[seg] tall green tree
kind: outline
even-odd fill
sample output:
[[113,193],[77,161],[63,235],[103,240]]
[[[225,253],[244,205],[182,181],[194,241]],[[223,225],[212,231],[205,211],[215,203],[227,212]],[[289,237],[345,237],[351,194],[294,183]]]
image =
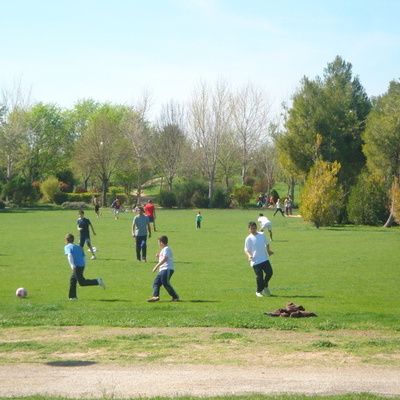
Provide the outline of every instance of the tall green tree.
[[315,139],[317,134],[323,138],[319,151],[319,156],[322,160],[332,163],[336,161],[340,163],[341,167],[338,178],[347,190],[354,182],[365,163],[365,157],[362,151],[362,142],[361,135],[365,128],[366,118],[371,108],[371,104],[358,78],[352,76],[352,64],[345,62],[339,55],[324,71],[323,78],[317,77],[314,81],[304,76],[299,90],[292,96],[292,107],[286,111],[285,132],[281,134],[277,142],[283,167],[292,174],[296,173],[306,175],[314,165],[317,159],[315,148]]
[[[367,126],[363,136],[365,144],[363,149],[367,159],[367,165],[370,170],[382,177],[389,182],[393,182],[400,177],[400,81],[391,81],[387,92],[375,100],[373,108],[367,120]],[[386,222],[385,226],[390,226],[393,220],[393,201],[389,218]]]

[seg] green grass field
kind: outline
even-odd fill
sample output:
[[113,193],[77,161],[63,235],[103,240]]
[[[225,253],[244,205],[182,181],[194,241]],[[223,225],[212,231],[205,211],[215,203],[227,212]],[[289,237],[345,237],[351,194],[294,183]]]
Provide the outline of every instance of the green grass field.
[[[109,360],[119,361],[118,354],[126,352],[126,346],[148,346],[149,361],[163,359],[162,347],[172,337],[165,333],[151,337],[146,333],[127,336],[118,333],[112,338],[101,338],[102,328],[183,328],[192,327],[247,328],[242,332],[211,333],[206,339],[221,352],[221,361],[225,356],[224,343],[233,340],[251,346],[251,331],[284,332],[303,335],[304,342],[293,348],[288,341],[278,352],[294,351],[303,345],[306,351],[352,351],[358,356],[374,354],[400,354],[398,293],[399,283],[400,228],[355,227],[351,226],[317,229],[300,218],[284,218],[270,210],[263,211],[272,220],[274,237],[271,248],[275,253],[270,259],[275,273],[269,285],[273,296],[261,298],[255,297],[255,277],[243,251],[248,221],[257,219],[259,210],[202,210],[203,219],[201,231],[195,229],[196,210],[157,210],[157,231],[148,242],[148,263],[137,263],[131,233],[132,213],[124,213],[116,222],[109,210],[103,209],[103,216],[97,220],[93,211],[86,211],[86,216],[91,219],[97,233],[91,241],[99,250],[97,260],[88,260],[85,276],[89,278],[102,277],[107,287],[105,291],[99,287],[78,288],[79,301],[68,301],[70,268],[63,252],[65,233],[79,234],[76,229],[77,211],[44,210],[16,210],[0,212],[0,313],[1,339],[17,332],[26,340],[20,343],[0,342],[0,363],[11,362],[13,352],[28,352],[33,359],[51,360],[60,343],[45,339],[66,327],[85,327],[93,329],[81,346],[107,348]],[[176,270],[172,282],[182,299],[181,303],[172,303],[163,288],[160,303],[148,303],[147,298],[151,295],[154,276],[150,271],[156,262],[157,236],[167,234],[174,254]],[[285,306],[290,300],[319,315],[315,318],[294,319],[269,317],[263,314]],[[256,396],[251,399],[319,399],[319,397],[293,396]],[[27,299],[16,299],[15,290],[23,285],[30,292]],[[330,397],[334,399],[379,399],[375,396],[348,395]],[[354,331],[387,333],[356,339],[352,338]],[[44,338],[26,341],[37,329]],[[63,343],[64,351],[72,350],[71,343]],[[195,343],[188,332],[187,342]],[[335,331],[345,336],[341,340]]]
[[[95,261],[88,260],[86,278],[103,277],[107,290],[89,287],[79,288],[79,302],[68,301],[68,286],[70,270],[63,252],[65,233],[76,233],[77,211],[26,211],[1,212],[0,285],[0,323],[2,327],[49,325],[94,325],[140,327],[161,326],[220,326],[258,328],[393,329],[399,327],[399,311],[395,304],[398,299],[400,234],[399,228],[342,227],[319,230],[297,218],[272,217],[272,211],[266,211],[273,224],[274,241],[270,246],[275,253],[271,258],[274,274],[270,286],[273,296],[260,299],[255,296],[255,278],[243,250],[248,221],[256,219],[258,210],[203,210],[203,225],[201,230],[195,230],[195,210],[159,210],[157,220],[158,230],[148,242],[149,263],[137,263],[131,233],[132,213],[124,213],[116,222],[109,210],[103,210],[103,216],[97,220],[93,211],[86,211],[94,226],[98,236],[92,236],[92,242],[99,250]],[[160,303],[150,304],[145,301],[152,293],[152,268],[156,261],[154,255],[158,250],[156,237],[162,234],[168,235],[174,254],[177,269],[172,281],[183,302],[171,305],[169,296],[163,290]],[[267,317],[262,314],[283,307],[289,301],[302,305],[308,310],[317,314],[318,318],[294,320]],[[29,289],[29,299],[22,300],[15,297],[14,292],[20,285]]]

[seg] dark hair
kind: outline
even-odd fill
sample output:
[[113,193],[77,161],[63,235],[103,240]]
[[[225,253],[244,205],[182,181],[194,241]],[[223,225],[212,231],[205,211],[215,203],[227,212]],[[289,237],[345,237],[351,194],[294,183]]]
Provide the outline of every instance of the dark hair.
[[78,213],[80,214],[84,214],[84,211],[83,210],[79,210]]
[[263,213],[259,213],[259,216],[263,216]]
[[253,221],[249,222],[248,225],[249,229],[250,227],[255,226],[257,227],[257,224]]
[[74,241],[74,235],[72,234],[67,234],[65,237],[65,238],[69,243],[73,243]]
[[159,237],[158,240],[166,245],[168,244],[168,237],[164,235],[163,235]]

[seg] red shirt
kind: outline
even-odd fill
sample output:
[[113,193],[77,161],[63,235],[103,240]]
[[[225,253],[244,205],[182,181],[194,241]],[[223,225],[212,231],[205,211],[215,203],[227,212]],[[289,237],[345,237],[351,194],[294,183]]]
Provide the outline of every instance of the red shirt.
[[154,217],[155,208],[153,204],[149,203],[147,204],[146,204],[144,208],[145,214],[149,217]]

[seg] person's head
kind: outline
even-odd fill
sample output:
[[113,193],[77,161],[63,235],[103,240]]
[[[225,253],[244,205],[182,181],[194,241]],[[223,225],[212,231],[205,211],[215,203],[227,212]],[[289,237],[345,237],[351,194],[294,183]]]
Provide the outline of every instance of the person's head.
[[149,198],[148,203],[151,204],[152,202],[151,198],[150,200]]
[[168,237],[164,235],[163,235],[158,238],[158,242],[161,247],[164,247],[168,245]]
[[79,210],[78,213],[79,217],[83,218],[84,216],[84,211],[83,210]]
[[139,206],[138,209],[139,214],[143,214],[144,212],[144,208],[141,206]]
[[199,211],[198,214],[199,215],[202,213]]
[[65,237],[66,242],[69,243],[73,243],[74,241],[74,235],[72,234],[67,234]]
[[253,234],[257,233],[257,226],[255,222],[253,221],[252,221],[248,223],[248,227],[249,231]]
[[263,215],[263,213],[259,213],[259,217],[262,217]]

